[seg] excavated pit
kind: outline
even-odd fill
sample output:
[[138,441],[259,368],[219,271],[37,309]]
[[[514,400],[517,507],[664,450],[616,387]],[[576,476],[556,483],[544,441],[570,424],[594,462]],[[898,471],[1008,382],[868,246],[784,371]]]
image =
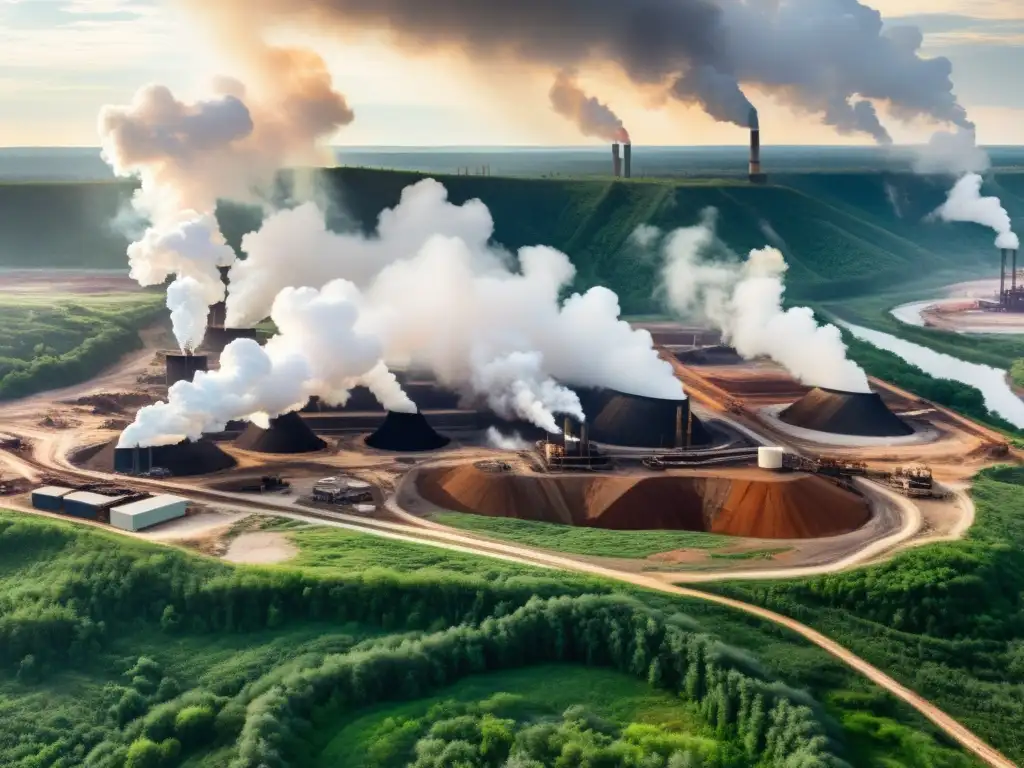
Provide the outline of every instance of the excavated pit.
[[820,477],[797,473],[776,475],[750,470],[724,470],[711,474],[644,476],[552,476],[486,472],[472,465],[424,469],[417,476],[417,489],[423,498],[438,507],[466,513],[617,530],[686,530],[762,539],[807,539],[834,536],[853,531],[867,523],[872,513],[865,499]]

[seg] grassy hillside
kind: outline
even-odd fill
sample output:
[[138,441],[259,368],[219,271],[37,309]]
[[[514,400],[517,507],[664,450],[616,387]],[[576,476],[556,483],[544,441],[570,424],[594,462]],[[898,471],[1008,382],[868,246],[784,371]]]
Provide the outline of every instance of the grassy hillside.
[[143,346],[137,331],[165,315],[164,302],[159,294],[141,293],[89,296],[20,296],[16,294],[0,294],[0,400],[24,396],[43,390],[73,385],[89,379],[127,353]]
[[928,545],[910,550],[884,564],[811,579],[769,583],[732,583],[718,589],[746,600],[759,602],[810,624],[886,670],[955,717],[1018,763],[1024,760],[1024,554],[1024,471],[1017,466],[987,470],[975,479],[973,495],[977,510],[977,519],[964,541]]
[[[787,764],[881,768],[899,764],[967,768],[975,762],[934,738],[931,726],[817,649],[773,627],[717,606],[636,592],[619,595],[611,584],[335,531],[286,527],[303,549],[311,537],[326,551],[332,536],[340,556],[302,555],[308,567],[242,568],[67,523],[0,513],[0,764],[20,768],[59,767],[222,766],[497,767],[511,754],[514,765],[601,765],[610,768],[674,768],[681,765],[733,768]],[[407,573],[368,567],[372,553],[399,567],[414,566]]]
[[[642,222],[670,229],[695,223],[708,205],[720,209],[720,233],[729,245],[741,253],[774,241],[785,250],[791,265],[787,290],[793,299],[827,300],[914,281],[939,271],[976,272],[995,263],[992,234],[977,226],[924,223],[921,218],[942,200],[947,182],[908,175],[852,172],[825,174],[790,174],[773,177],[771,186],[757,187],[736,180],[630,181],[440,176],[455,203],[478,197],[490,207],[496,223],[496,240],[509,248],[543,243],[566,251],[578,267],[580,288],[603,282],[620,293],[625,311],[637,314],[655,309],[656,263],[626,248],[630,233]],[[111,223],[131,195],[131,184],[37,184],[0,185],[0,266],[124,266],[126,240]],[[331,216],[334,227],[358,226],[370,232],[381,209],[397,204],[402,188],[424,177],[418,173],[350,168],[325,170],[321,181],[334,204]],[[223,228],[233,243],[259,223],[259,211],[230,204],[220,211]],[[990,184],[1004,195],[1013,215],[1024,218],[1024,174],[999,173]]]

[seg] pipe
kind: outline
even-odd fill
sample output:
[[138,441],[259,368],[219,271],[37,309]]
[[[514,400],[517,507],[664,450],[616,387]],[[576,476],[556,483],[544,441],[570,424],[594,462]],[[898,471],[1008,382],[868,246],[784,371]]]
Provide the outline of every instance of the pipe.
[[621,169],[620,144],[616,142],[612,144],[613,164],[613,173],[614,177],[619,178],[621,175]]
[[631,178],[631,163],[632,147],[631,143],[626,143],[624,146],[624,177],[628,179]]

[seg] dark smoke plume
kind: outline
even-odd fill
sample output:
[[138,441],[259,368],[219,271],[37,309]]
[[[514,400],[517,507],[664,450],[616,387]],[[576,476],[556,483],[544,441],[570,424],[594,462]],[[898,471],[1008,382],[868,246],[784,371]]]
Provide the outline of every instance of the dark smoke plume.
[[950,61],[944,57],[921,58],[922,33],[915,26],[883,30],[881,14],[855,0],[716,0],[519,0],[515,3],[472,0],[220,0],[181,0],[225,26],[293,27],[332,32],[340,38],[373,33],[410,52],[461,51],[468,60],[502,60],[561,71],[614,60],[635,84],[656,88],[685,103],[698,104],[717,119],[746,127],[751,106],[740,86],[754,85],[796,108],[817,115],[841,132],[867,133],[882,143],[889,140],[871,102],[887,102],[899,119],[925,117],[963,127],[971,126],[952,89]]
[[584,136],[600,138],[608,141],[630,143],[630,137],[621,120],[609,107],[594,97],[589,96],[580,88],[572,74],[565,72],[559,74],[550,92],[551,103],[556,112],[572,121]]

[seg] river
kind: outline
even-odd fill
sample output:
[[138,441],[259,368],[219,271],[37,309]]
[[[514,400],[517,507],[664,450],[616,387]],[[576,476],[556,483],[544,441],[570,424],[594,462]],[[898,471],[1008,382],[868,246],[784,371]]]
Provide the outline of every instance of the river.
[[934,377],[950,379],[978,388],[982,393],[987,407],[1019,428],[1024,428],[1024,402],[1013,391],[1007,382],[1005,371],[988,366],[967,362],[946,354],[940,353],[915,343],[901,339],[889,334],[840,321],[836,321],[859,339],[895,354]]

